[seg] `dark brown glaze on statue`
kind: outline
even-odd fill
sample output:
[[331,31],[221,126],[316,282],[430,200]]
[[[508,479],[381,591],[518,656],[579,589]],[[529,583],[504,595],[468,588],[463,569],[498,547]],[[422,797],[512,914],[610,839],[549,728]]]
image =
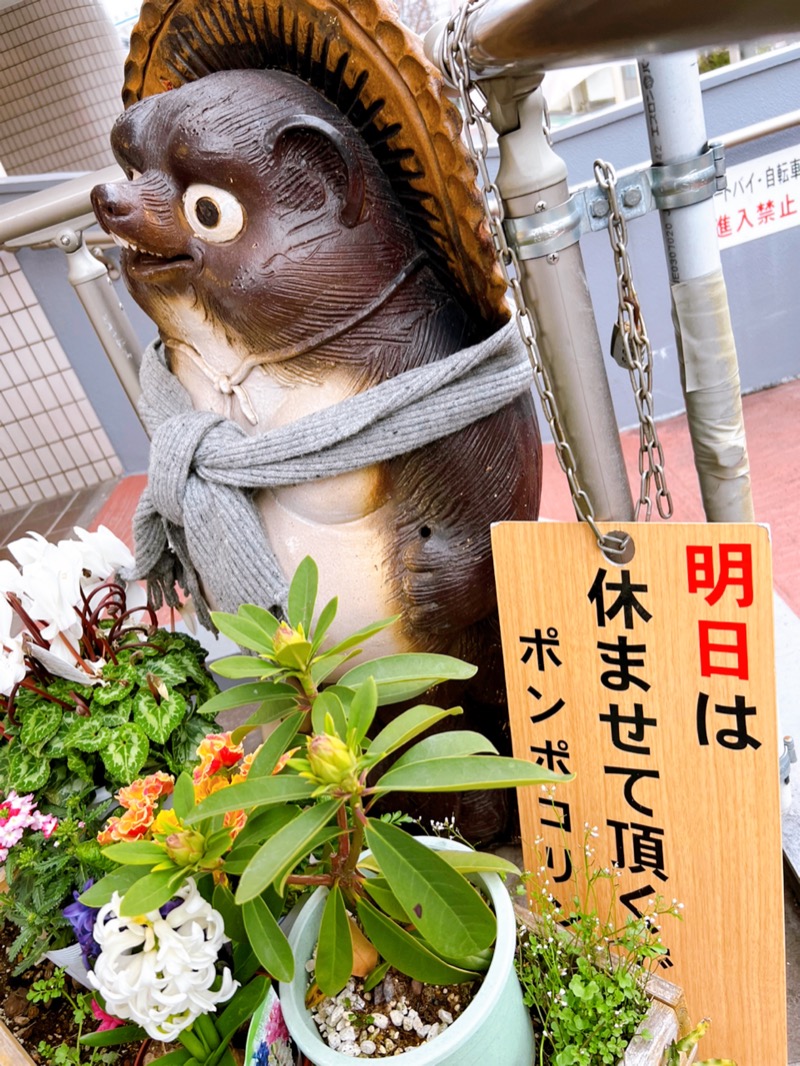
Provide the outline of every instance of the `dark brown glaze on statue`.
[[[173,371],[191,393],[195,406],[220,411],[255,433],[288,421],[475,342],[490,330],[457,290],[447,289],[427,258],[383,171],[354,129],[330,103],[296,77],[273,71],[214,73],[178,90],[145,99],[128,110],[116,123],[111,140],[119,162],[134,181],[99,187],[92,197],[101,224],[129,246],[121,252],[124,275],[132,295],[157,324]],[[461,656],[482,666],[470,693],[470,726],[486,732],[506,717],[498,713],[503,687],[490,542],[490,522],[537,517],[541,458],[533,405],[527,394],[495,415],[409,455],[338,478],[260,494],[259,503],[268,533],[286,573],[306,552],[315,556],[322,579],[346,606],[356,583],[379,582],[364,607],[367,618],[344,619],[347,630],[382,614],[401,613],[400,631],[386,650],[430,650]],[[331,551],[304,542],[291,557],[277,541],[295,541],[295,527],[280,525],[293,509],[325,532],[326,512],[341,503],[345,520],[333,530]],[[215,227],[214,195],[197,197],[197,184],[232,193],[241,206],[242,230],[220,243],[198,234],[198,213],[213,239]],[[373,567],[348,546],[342,530],[361,521],[376,558]],[[349,587],[341,583],[357,558],[358,568]],[[487,836],[500,814],[487,808]],[[386,608],[376,612],[372,601],[381,594]]]

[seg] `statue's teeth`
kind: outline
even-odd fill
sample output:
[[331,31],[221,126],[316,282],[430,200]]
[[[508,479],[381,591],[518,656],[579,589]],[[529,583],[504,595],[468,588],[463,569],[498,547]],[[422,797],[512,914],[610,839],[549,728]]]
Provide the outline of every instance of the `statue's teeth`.
[[122,248],[143,254],[159,258],[169,258],[161,253],[148,249],[142,247],[132,240],[126,239],[116,233],[112,233],[111,235],[115,243]]

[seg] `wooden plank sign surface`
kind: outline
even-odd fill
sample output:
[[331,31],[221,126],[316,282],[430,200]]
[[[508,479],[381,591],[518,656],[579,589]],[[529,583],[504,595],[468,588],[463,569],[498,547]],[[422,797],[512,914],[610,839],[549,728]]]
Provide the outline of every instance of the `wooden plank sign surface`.
[[755,525],[601,524],[602,530],[622,529],[632,536],[636,552],[630,561],[616,566],[600,552],[589,528],[583,523],[505,523],[493,527],[493,546],[514,753],[560,772],[573,772],[576,778],[551,794],[520,789],[520,812],[525,865],[535,868],[534,840],[541,838],[555,896],[570,876],[573,848],[582,849],[585,822],[598,827],[597,857],[601,865],[619,866],[622,918],[656,895],[683,903],[683,921],[665,919],[662,930],[669,952],[662,975],[684,987],[692,1019],[713,1019],[700,1057],[731,1057],[741,1066],[784,1066],[787,1058],[782,868],[773,638],[771,561],[768,529]]

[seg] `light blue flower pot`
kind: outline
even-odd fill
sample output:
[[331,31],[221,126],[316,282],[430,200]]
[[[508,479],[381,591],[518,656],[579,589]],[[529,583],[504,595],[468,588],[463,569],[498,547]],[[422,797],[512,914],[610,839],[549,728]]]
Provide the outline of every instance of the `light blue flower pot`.
[[[404,1052],[401,1057],[403,1066],[482,1066],[494,1062],[509,1066],[530,1066],[534,1061],[534,1037],[530,1015],[523,1002],[521,989],[515,973],[516,923],[512,903],[503,883],[495,873],[479,876],[497,916],[497,938],[492,961],[477,994],[461,1016],[442,1033],[430,1042]],[[327,889],[321,888],[316,891],[298,914],[289,936],[296,963],[294,981],[280,984],[280,1000],[287,1027],[298,1047],[317,1066],[345,1066],[352,1058],[328,1048],[303,1002],[309,978],[304,964],[311,958],[317,940]],[[458,843],[434,838],[417,838],[428,846],[438,849],[470,850]]]

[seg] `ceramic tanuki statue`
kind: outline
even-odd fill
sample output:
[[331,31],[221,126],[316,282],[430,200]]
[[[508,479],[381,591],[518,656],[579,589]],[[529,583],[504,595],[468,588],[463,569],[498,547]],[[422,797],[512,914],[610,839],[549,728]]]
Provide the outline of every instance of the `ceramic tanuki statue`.
[[417,44],[380,5],[327,0],[264,1],[260,7],[165,2],[148,6],[132,38],[124,97],[129,107],[113,128],[112,148],[130,180],[96,188],[92,198],[100,223],[122,246],[122,269],[131,294],[157,324],[162,344],[147,353],[143,374],[144,414],[153,435],[150,481],[137,518],[137,564],[169,600],[175,580],[216,607],[232,611],[245,600],[278,605],[298,561],[309,553],[319,565],[321,601],[340,593],[347,630],[397,612],[401,618],[372,654],[420,649],[455,654],[483,666],[469,699],[479,717],[469,724],[484,731],[505,720],[490,540],[492,521],[537,517],[541,460],[526,359],[507,316],[454,110],[443,98]]

